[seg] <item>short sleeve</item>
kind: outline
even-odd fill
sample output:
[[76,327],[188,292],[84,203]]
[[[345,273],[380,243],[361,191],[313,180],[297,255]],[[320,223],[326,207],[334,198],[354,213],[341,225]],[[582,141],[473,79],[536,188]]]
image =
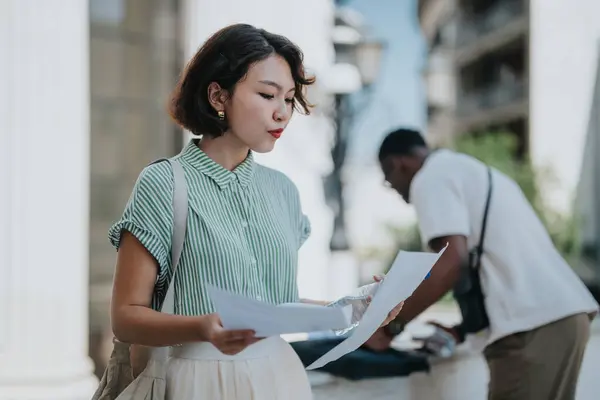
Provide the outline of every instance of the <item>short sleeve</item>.
[[470,233],[470,224],[468,210],[458,183],[444,171],[444,173],[430,173],[424,176],[416,176],[410,191],[410,200],[415,208],[422,241],[427,246],[432,239],[446,236],[459,235],[468,237]]
[[300,224],[299,245],[300,248],[310,236],[311,232],[311,224],[309,219],[306,215],[301,212],[300,213],[300,220],[301,220]]
[[284,201],[289,205],[290,220],[297,239],[297,248],[299,249],[311,235],[311,224],[308,216],[304,214],[301,203],[299,191],[293,181],[283,173],[278,172],[278,184],[283,190]]
[[123,231],[127,231],[137,238],[159,264],[159,280],[165,276],[170,267],[170,245],[173,220],[172,198],[174,187],[172,173],[168,164],[164,162],[146,167],[139,176],[135,184],[122,216],[109,230],[109,240],[118,251]]

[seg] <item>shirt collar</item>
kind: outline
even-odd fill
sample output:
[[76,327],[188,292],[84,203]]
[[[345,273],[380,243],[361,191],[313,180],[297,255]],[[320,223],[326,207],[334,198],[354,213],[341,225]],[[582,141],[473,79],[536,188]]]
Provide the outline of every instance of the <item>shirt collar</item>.
[[245,188],[251,181],[253,176],[255,164],[252,152],[250,150],[245,160],[232,171],[228,170],[210,158],[195,144],[194,140],[191,140],[184,148],[181,155],[182,159],[206,176],[213,180],[217,184],[222,191],[226,189],[234,182],[236,181]]

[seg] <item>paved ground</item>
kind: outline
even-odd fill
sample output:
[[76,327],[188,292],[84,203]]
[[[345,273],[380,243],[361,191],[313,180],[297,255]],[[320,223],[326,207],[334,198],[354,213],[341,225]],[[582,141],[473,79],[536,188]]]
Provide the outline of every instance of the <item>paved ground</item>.
[[[431,378],[425,377],[388,379],[353,382],[333,380],[328,376],[321,374],[312,374],[311,379],[315,382],[314,390],[315,400],[328,400],[389,399],[413,400],[411,399],[446,400],[454,399],[485,400],[487,373],[483,360],[472,357],[469,361],[461,364],[461,372],[454,370],[449,374],[456,376],[468,375],[471,379],[456,379],[457,385],[452,384],[453,378],[449,380],[447,386],[453,386],[450,390],[454,394],[439,397],[426,390],[421,389],[415,390],[415,386],[432,386]],[[600,366],[600,319],[597,318],[593,325],[593,330],[585,357],[579,382],[577,400],[596,400],[600,398],[600,375],[598,371]],[[455,308],[450,306],[436,306],[422,315],[417,322],[407,328],[408,333],[398,339],[397,346],[405,346],[407,337],[410,333],[423,332],[427,330],[421,322],[432,319],[450,324],[456,321],[459,317]]]

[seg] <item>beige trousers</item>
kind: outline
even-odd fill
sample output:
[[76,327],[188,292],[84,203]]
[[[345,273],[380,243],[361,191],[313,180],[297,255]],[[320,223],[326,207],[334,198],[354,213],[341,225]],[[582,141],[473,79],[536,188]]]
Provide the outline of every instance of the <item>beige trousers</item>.
[[510,335],[491,344],[485,349],[484,354],[490,370],[489,400],[574,400],[578,378],[585,350],[590,334],[590,317],[582,313],[562,319],[535,329]]

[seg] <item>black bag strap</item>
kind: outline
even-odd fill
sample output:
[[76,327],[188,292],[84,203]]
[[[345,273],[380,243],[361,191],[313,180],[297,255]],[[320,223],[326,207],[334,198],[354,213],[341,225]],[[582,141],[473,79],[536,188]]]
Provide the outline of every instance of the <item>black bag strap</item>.
[[474,268],[480,268],[480,262],[483,251],[487,222],[489,210],[493,189],[492,170],[488,165],[487,169],[488,181],[488,190],[483,219],[481,230],[479,243],[476,249],[477,257],[477,262],[474,266]]

